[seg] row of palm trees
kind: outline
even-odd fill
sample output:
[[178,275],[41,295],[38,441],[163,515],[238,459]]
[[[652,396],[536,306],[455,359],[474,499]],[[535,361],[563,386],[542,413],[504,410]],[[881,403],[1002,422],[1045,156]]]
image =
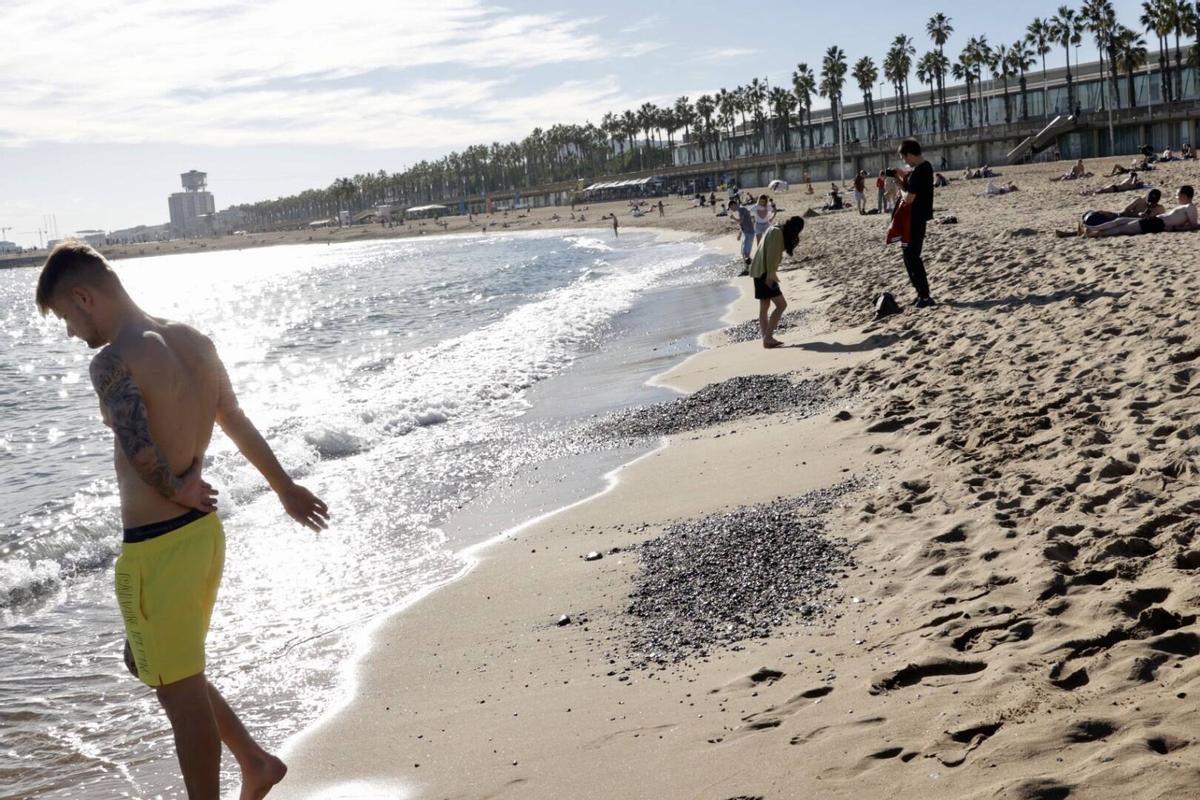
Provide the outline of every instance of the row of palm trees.
[[[866,54],[851,64],[840,46],[828,47],[817,71],[801,62],[792,73],[790,86],[771,86],[766,79],[753,78],[747,85],[700,95],[694,101],[684,95],[665,107],[646,102],[636,109],[603,114],[600,124],[560,125],[535,130],[519,142],[477,145],[432,161],[423,161],[397,173],[380,172],[339,179],[329,187],[241,207],[258,227],[274,227],[328,215],[345,208],[358,209],[389,203],[408,205],[455,200],[630,172],[652,170],[672,163],[677,133],[682,135],[688,163],[720,161],[745,156],[826,147],[826,125],[813,123],[813,105],[818,96],[829,103],[831,140],[847,134],[841,111],[848,77],[862,94],[868,140],[876,141],[918,132],[910,90],[911,79],[928,88],[927,133],[996,124],[982,88],[988,80],[1002,85],[1004,123],[1031,118],[1029,77],[1040,61],[1043,88],[1046,84],[1046,56],[1061,47],[1066,60],[1066,108],[1079,107],[1070,52],[1089,35],[1100,55],[1106,105],[1121,106],[1120,80],[1124,72],[1129,105],[1136,105],[1134,74],[1149,58],[1145,37],[1119,22],[1111,0],[1084,0],[1079,10],[1062,4],[1052,16],[1032,20],[1018,41],[992,44],[985,35],[970,37],[955,58],[945,51],[955,30],[950,17],[935,13],[924,26],[931,48],[918,57],[916,41],[906,34],[897,35],[879,61]],[[1200,53],[1200,0],[1145,0],[1138,24],[1157,39],[1161,95],[1167,103],[1182,99],[1185,56],[1181,44],[1184,37],[1197,37],[1185,60],[1194,65]],[[948,77],[965,87],[959,120],[953,121],[946,91]],[[891,87],[893,114],[882,113],[875,93],[880,84]]]

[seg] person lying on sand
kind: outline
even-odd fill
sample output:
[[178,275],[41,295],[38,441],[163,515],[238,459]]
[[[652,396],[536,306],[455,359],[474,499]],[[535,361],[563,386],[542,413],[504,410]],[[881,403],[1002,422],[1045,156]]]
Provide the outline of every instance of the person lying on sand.
[[1062,175],[1052,178],[1051,181],[1062,181],[1077,180],[1082,178],[1091,177],[1092,173],[1087,172],[1082,159],[1079,159],[1076,163],[1070,170]]
[[964,173],[964,179],[978,179],[1000,177],[1000,174],[993,171],[990,166],[986,164],[979,168],[973,169],[968,168]]
[[1177,198],[1179,204],[1169,212],[1151,217],[1136,219],[1119,219],[1098,225],[1087,227],[1084,236],[1091,238],[1126,235],[1183,231],[1200,229],[1200,221],[1194,201],[1194,188],[1190,185],[1184,185],[1179,190]]
[[1102,187],[1098,189],[1088,192],[1081,192],[1081,194],[1088,195],[1113,193],[1117,193],[1145,188],[1145,184],[1139,179],[1137,172],[1130,172],[1122,181]]
[[1012,182],[998,186],[993,181],[989,181],[988,185],[983,192],[979,193],[979,196],[987,197],[1004,195],[1010,193],[1018,191],[1017,185]]
[[1128,168],[1118,164],[1114,164],[1107,177],[1114,177],[1118,175],[1123,175],[1132,172],[1142,172],[1152,170],[1156,168],[1144,158],[1132,160]]
[[[783,344],[773,335],[788,305],[779,284],[778,273],[784,252],[792,256],[805,225],[802,217],[792,216],[781,227],[772,225],[767,231],[749,269],[749,274],[753,281],[755,297],[760,302],[759,323],[764,348],[773,349]],[[771,311],[772,303],[776,307]]]
[[1060,238],[1069,238],[1084,235],[1088,226],[1095,226],[1121,218],[1129,219],[1148,218],[1165,213],[1165,208],[1160,204],[1161,192],[1157,189],[1152,189],[1145,198],[1137,198],[1129,204],[1119,213],[1107,211],[1088,211],[1081,216],[1081,220],[1076,229],[1072,230],[1056,230],[1055,235]]
[[939,173],[935,173],[934,184],[935,188],[941,188],[949,186],[950,182],[943,173]]

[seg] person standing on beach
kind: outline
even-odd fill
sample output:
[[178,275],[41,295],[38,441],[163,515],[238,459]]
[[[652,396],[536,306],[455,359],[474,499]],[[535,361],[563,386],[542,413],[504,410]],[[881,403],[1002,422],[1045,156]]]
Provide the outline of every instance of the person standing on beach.
[[748,270],[751,261],[751,251],[754,243],[755,231],[755,225],[753,217],[749,209],[739,203],[737,199],[731,199],[729,203],[729,216],[739,224],[740,229],[741,251],[744,263]]
[[125,664],[144,684],[153,687],[172,727],[179,762],[189,800],[219,800],[222,741],[235,756],[242,773],[242,798],[262,798],[287,774],[284,762],[262,749],[206,676],[205,641],[224,564],[224,533],[216,512],[217,491],[200,476],[206,451],[216,423],[266,479],[291,518],[315,531],[327,527],[328,509],[320,499],[291,479],[256,428],[242,411],[212,341],[188,326],[148,315],[134,303],[105,259],[87,244],[73,241],[61,244],[49,254],[38,280],[35,300],[43,315],[51,313],[66,323],[66,333],[99,350],[89,368],[104,420],[115,434],[114,460],[124,529],[123,544],[115,566],[115,588],[126,631]]
[[619,228],[618,218],[615,211],[612,216],[612,226],[614,234],[614,237],[619,237],[618,227]]
[[866,173],[861,170],[855,176],[853,180],[853,189],[855,206],[861,216],[866,213],[866,200],[865,189]]
[[[798,216],[792,216],[781,226],[771,226],[767,231],[750,267],[749,273],[753,281],[755,298],[760,302],[759,324],[764,348],[773,349],[783,344],[773,336],[787,306],[778,278],[778,271],[785,251],[790,256],[794,251],[805,224],[804,219]],[[772,303],[776,307],[771,311]]]
[[920,143],[914,139],[905,139],[898,148],[899,155],[910,170],[905,183],[905,192],[900,203],[911,207],[911,232],[908,242],[903,245],[903,259],[909,279],[917,293],[916,307],[927,307],[936,304],[931,295],[923,258],[923,248],[927,225],[933,216],[933,166],[923,158]]
[[877,204],[876,211],[881,214],[885,212],[885,197],[886,179],[885,171],[881,170],[876,180],[877,198]]

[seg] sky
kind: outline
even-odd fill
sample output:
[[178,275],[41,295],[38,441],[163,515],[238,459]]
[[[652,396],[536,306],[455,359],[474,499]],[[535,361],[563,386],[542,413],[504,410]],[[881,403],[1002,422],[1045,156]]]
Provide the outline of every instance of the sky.
[[[535,127],[599,120],[604,113],[730,88],[759,77],[786,86],[798,61],[818,67],[826,47],[837,43],[851,63],[865,54],[880,59],[897,33],[913,35],[919,55],[931,47],[923,24],[936,11],[950,15],[955,32],[946,50],[956,54],[970,35],[986,34],[991,43],[1016,41],[1032,18],[1052,15],[1060,0],[1010,0],[1000,3],[858,0],[849,19],[844,4],[789,0],[782,4],[701,0],[649,3],[633,0],[580,3],[572,0],[388,0],[372,3],[259,0],[255,2],[111,0],[102,6],[81,0],[0,0],[0,230],[0,239],[37,246],[40,230],[55,226],[62,236],[81,229],[113,229],[168,221],[166,195],[179,190],[179,174],[192,169],[205,171],[218,208],[282,196],[358,173],[399,170],[473,144],[520,139]],[[1136,0],[1116,0],[1120,21],[1135,28],[1140,5]],[[1062,65],[1061,47],[1047,57],[1049,66]],[[1079,57],[1094,60],[1094,46],[1086,42]],[[858,102],[858,90],[848,84],[846,102]]]

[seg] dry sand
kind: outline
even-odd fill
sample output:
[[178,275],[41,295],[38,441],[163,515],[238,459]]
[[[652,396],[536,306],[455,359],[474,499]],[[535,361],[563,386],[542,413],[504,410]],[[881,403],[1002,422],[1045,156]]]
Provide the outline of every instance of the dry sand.
[[[290,776],[271,797],[586,798],[1185,798],[1200,793],[1194,737],[1200,681],[1193,573],[1200,567],[1196,530],[1200,340],[1192,331],[1197,287],[1196,233],[1097,240],[1053,238],[1088,208],[1120,208],[1130,197],[1081,198],[1076,191],[1105,182],[1049,183],[1067,164],[1001,169],[1022,191],[998,198],[977,198],[986,181],[957,182],[937,193],[936,209],[958,217],[956,226],[931,226],[926,253],[937,307],[870,322],[870,296],[890,289],[905,303],[911,295],[897,252],[883,246],[883,219],[844,213],[811,219],[784,285],[800,322],[780,337],[792,347],[773,351],[713,333],[710,346],[660,379],[687,391],[739,375],[794,373],[825,384],[835,405],[808,418],[786,413],[745,418],[671,437],[669,445],[623,468],[608,491],[479,550],[473,572],[383,623],[357,666],[352,700],[289,747]],[[851,475],[866,485],[826,517],[827,531],[852,545],[855,565],[840,575],[824,616],[792,616],[770,634],[672,664],[630,668],[628,606],[640,565],[635,547],[677,522],[836,485]],[[1148,175],[1169,197],[1197,168],[1175,163]],[[678,218],[648,221],[696,230],[712,224],[708,210],[676,209]],[[756,305],[743,294],[726,321],[751,319]],[[808,199],[793,189],[779,204],[803,208]]]

